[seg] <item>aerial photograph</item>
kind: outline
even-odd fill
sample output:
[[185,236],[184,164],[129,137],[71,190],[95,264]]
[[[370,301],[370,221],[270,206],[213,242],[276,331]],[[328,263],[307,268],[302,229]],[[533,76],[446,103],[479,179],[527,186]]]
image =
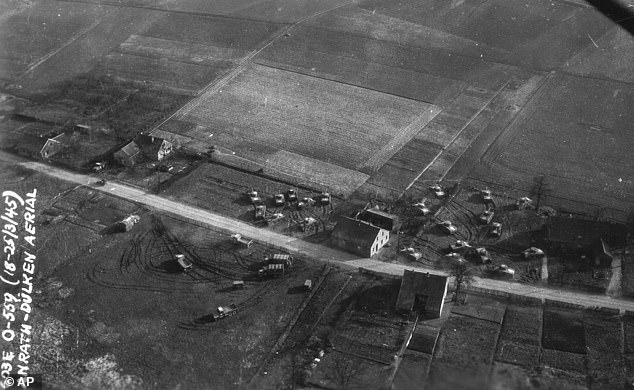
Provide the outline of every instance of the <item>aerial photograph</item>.
[[0,0],[0,226],[3,248],[0,263],[0,389],[129,390],[634,390],[634,0]]

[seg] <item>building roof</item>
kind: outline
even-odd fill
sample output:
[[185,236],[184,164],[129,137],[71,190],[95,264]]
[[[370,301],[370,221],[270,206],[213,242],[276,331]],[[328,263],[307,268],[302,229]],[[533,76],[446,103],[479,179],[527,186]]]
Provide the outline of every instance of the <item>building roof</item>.
[[131,141],[123,147],[118,151],[115,153],[121,153],[126,155],[132,157],[136,155],[140,152],[140,150],[137,144],[133,141]]
[[366,246],[371,246],[376,238],[381,229],[381,228],[375,226],[363,221],[345,217],[337,223],[331,235],[337,238],[355,242],[359,245]]
[[609,245],[613,247],[620,247],[626,244],[627,229],[624,225],[607,222],[557,216],[550,217],[546,225],[546,239],[551,242],[561,243],[583,247],[592,246],[597,240],[602,239]]
[[448,280],[447,276],[428,273],[419,272],[411,270],[404,270],[403,276],[400,289],[397,300],[397,309],[402,310],[411,311],[412,310],[416,295],[426,295],[430,301],[441,301],[445,298]]
[[152,155],[157,154],[165,139],[158,137],[143,134],[139,134],[135,139],[136,144],[140,147],[144,154]]
[[389,219],[394,220],[399,219],[396,215],[385,212],[377,209],[371,208],[363,211],[362,214],[369,214],[371,215]]

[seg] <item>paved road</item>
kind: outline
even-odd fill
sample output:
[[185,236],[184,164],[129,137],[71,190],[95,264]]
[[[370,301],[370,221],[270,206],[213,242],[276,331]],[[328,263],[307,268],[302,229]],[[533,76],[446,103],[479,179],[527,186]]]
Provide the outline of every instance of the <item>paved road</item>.
[[[187,205],[148,193],[140,189],[113,182],[95,189],[148,206],[157,210],[171,213],[214,230],[226,233],[238,232],[261,243],[273,246],[294,253],[302,254],[321,261],[335,262],[345,268],[360,269],[390,275],[401,276],[404,269],[416,269],[423,272],[439,273],[438,270],[382,262],[372,259],[364,259],[348,253],[255,227],[246,223],[195,207]],[[476,278],[473,286],[495,291],[582,305],[588,307],[604,307],[634,311],[634,301],[572,291],[568,291],[496,280]],[[96,180],[93,178],[36,162],[18,162],[22,166],[66,181],[88,185]],[[15,162],[15,160],[0,152],[0,160]]]

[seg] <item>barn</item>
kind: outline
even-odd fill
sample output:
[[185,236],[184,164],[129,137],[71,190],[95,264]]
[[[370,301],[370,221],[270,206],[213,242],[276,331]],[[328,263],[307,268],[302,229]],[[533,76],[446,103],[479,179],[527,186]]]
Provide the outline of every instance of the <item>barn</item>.
[[389,241],[389,231],[360,220],[345,217],[338,222],[331,235],[331,242],[332,244],[345,250],[365,257],[371,257],[378,253],[383,246]]
[[426,273],[409,270],[405,270],[403,276],[399,293],[397,299],[396,309],[400,312],[407,313],[415,312],[428,318],[435,318],[440,317],[447,292],[448,282],[447,276]]

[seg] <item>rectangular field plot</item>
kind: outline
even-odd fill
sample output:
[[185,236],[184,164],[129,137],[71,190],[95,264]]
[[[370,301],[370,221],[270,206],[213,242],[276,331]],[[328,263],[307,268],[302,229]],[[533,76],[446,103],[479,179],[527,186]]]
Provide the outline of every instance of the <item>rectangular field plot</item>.
[[187,14],[167,14],[163,18],[154,23],[143,35],[164,39],[194,43],[198,43],[248,51],[255,49],[284,25],[275,23],[261,22],[252,20],[217,17],[196,16]]
[[548,205],[566,211],[594,216],[603,209],[610,211],[605,217],[621,221],[626,220],[634,198],[634,182],[628,172],[634,172],[634,159],[630,158],[634,135],[629,129],[634,118],[634,112],[630,108],[634,102],[634,88],[626,84],[603,80],[581,78],[565,75],[551,77],[519,115],[517,121],[507,128],[500,138],[495,142],[486,157],[487,163],[473,173],[475,177],[530,191],[534,184],[534,178],[545,174],[548,186],[544,202]]
[[179,119],[202,124],[232,134],[233,138],[277,148],[281,147],[287,151],[356,170],[377,153],[383,152],[386,145],[422,115],[426,115],[432,105],[364,89],[261,66],[255,65],[240,75],[219,92],[203,95],[194,107]]
[[431,383],[438,388],[463,388],[459,385],[466,383],[472,383],[474,389],[481,388],[487,388],[486,383],[494,357],[499,329],[499,325],[489,321],[485,321],[473,318],[452,314],[443,327],[436,349],[435,355],[431,365],[430,376]]
[[198,65],[190,63],[119,53],[114,53],[106,56],[103,67],[108,75],[122,79],[141,82],[148,81],[158,85],[188,91],[197,91],[227,71],[234,63],[227,61],[221,61],[209,66]]
[[128,39],[119,46],[119,51],[124,53],[129,54],[160,58],[166,58],[186,62],[209,65],[213,65],[219,61],[226,60],[234,60],[243,57],[247,51],[205,44],[193,43],[136,35],[131,35]]
[[586,345],[582,312],[558,308],[551,308],[545,307],[543,314],[543,332],[542,343],[544,348],[580,354],[586,353]]
[[[0,23],[0,36],[2,37],[0,47],[0,59],[4,75],[2,77],[13,75],[20,73],[46,55],[55,51],[74,38],[98,23],[101,17],[106,14],[106,10],[93,5],[70,4],[59,2],[38,2],[20,11],[9,16]],[[8,61],[10,66],[10,73],[4,70],[4,61]]]
[[526,306],[508,305],[500,334],[500,341],[513,342],[518,344],[529,345],[539,347],[541,344],[542,320],[542,308],[539,306]]
[[593,387],[608,389],[617,388],[621,387],[625,380],[625,365],[622,352],[624,350],[622,341],[623,337],[622,324],[619,317],[603,315],[592,313],[585,316],[584,320],[586,333],[586,343],[588,347],[587,356],[587,363],[588,373],[593,379]]

